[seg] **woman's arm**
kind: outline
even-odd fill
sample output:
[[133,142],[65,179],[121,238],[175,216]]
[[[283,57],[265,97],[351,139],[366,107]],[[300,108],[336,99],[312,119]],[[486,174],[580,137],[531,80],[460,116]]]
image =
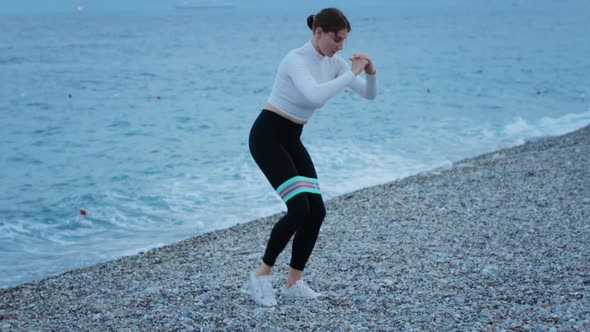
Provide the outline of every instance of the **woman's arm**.
[[[349,60],[353,61],[361,59],[368,62],[364,69],[366,73],[366,77],[364,78],[358,76],[348,85],[351,89],[364,98],[369,99],[375,99],[377,94],[377,90],[376,73],[374,67],[370,70],[366,69],[371,65],[372,67],[372,62],[362,57],[354,57]],[[341,57],[339,73],[350,69],[349,64],[343,59]],[[356,56],[359,53],[355,53]]]
[[285,63],[287,71],[294,83],[296,88],[317,108],[323,106],[327,101],[352,83],[356,79],[358,74],[365,68],[367,62],[364,60],[361,61],[357,60],[354,69],[347,65],[347,70],[341,71],[338,76],[334,79],[324,83],[318,84],[311,74],[303,59],[296,57],[292,57]]

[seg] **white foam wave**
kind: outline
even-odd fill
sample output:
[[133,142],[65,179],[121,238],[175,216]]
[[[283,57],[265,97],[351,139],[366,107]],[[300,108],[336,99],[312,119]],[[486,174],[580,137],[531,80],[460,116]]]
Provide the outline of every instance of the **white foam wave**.
[[533,122],[528,121],[519,116],[514,119],[515,120],[505,126],[502,133],[506,140],[513,142],[513,144],[521,144],[528,140],[541,137],[550,136],[555,136],[564,134],[573,131],[590,124],[590,110],[583,113],[571,113],[557,118],[549,117],[545,117]]

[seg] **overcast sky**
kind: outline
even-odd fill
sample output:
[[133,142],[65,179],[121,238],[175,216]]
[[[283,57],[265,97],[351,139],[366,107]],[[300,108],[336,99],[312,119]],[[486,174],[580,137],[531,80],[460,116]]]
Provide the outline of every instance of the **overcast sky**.
[[[329,7],[336,7],[346,10],[354,8],[371,7],[404,7],[436,9],[450,7],[471,8],[475,7],[514,8],[520,7],[529,8],[550,7],[561,8],[570,6],[587,8],[589,0],[206,0],[204,1],[229,2],[240,8],[282,8],[288,10],[293,8],[318,9]],[[153,11],[173,10],[175,6],[187,0],[0,0],[0,13],[71,12],[77,12],[77,7],[81,6],[84,12]]]
[[[176,5],[187,0],[0,0],[0,13],[37,12],[75,12],[78,6],[82,6],[84,10],[89,12],[102,11],[142,11],[165,10],[174,9]],[[212,0],[220,2],[230,2],[236,5],[236,7],[267,7],[272,8],[283,7],[287,8],[298,7],[324,7],[333,6],[338,7],[356,5],[372,5],[387,4],[393,1],[398,2],[406,2],[410,0],[297,0]]]

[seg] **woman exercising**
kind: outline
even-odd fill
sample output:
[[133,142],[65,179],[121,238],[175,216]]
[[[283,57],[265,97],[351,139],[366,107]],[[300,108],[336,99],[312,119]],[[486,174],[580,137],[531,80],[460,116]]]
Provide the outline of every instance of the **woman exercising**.
[[[303,281],[304,269],[313,249],[326,213],[314,165],[300,138],[304,126],[316,110],[324,105],[331,98],[348,87],[368,100],[376,97],[376,72],[370,56],[365,53],[355,53],[351,59],[351,65],[338,55],[351,29],[349,22],[339,9],[327,8],[307,18],[307,23],[313,34],[311,40],[302,46],[289,52],[279,65],[272,91],[262,111],[252,126],[249,138],[249,147],[253,158],[279,196],[287,206],[287,213],[274,225],[260,266],[248,276],[248,285],[253,299],[258,305],[273,306],[277,304],[272,285],[272,269],[278,256],[293,236],[291,262],[286,282],[281,291],[282,298],[309,299],[320,296]],[[367,78],[358,77],[363,70]]]

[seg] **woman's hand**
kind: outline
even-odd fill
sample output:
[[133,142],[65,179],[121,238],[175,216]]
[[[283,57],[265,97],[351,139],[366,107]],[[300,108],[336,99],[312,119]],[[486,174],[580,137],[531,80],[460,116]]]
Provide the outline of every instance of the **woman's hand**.
[[351,69],[355,76],[358,75],[365,69],[369,62],[365,59],[360,57],[353,57],[348,60],[352,61],[352,67]]
[[376,74],[376,70],[374,66],[371,58],[369,54],[362,52],[355,52],[353,55],[352,59],[363,59],[367,61],[368,63],[366,67],[364,68],[366,73],[370,75],[374,75]]

